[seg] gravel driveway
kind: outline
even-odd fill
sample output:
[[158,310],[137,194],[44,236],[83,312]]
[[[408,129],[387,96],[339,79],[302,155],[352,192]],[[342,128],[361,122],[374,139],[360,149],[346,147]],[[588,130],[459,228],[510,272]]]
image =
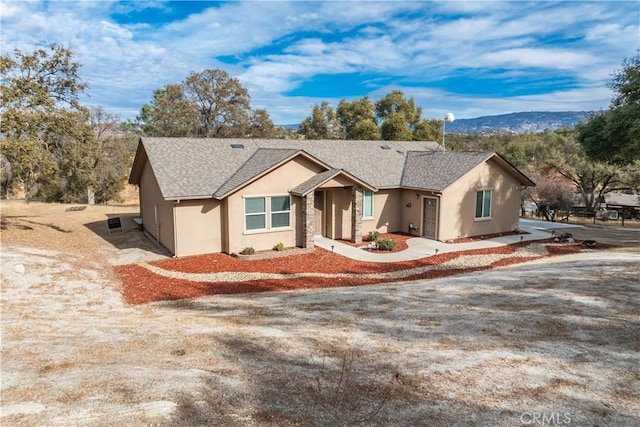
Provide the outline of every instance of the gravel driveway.
[[617,225],[605,225],[599,221],[595,225],[591,224],[586,225],[570,224],[559,222],[551,222],[526,219],[520,219],[521,224],[525,224],[529,227],[533,227],[550,231],[555,231],[557,235],[564,233],[571,233],[576,239],[583,240],[595,240],[601,243],[609,244],[627,248],[631,250],[640,250],[640,229],[627,226],[623,227]]
[[[127,242],[114,245],[105,237],[91,238],[91,229],[50,215],[29,220],[66,229],[67,240],[80,235],[85,245],[47,238],[64,234],[48,226],[29,231],[49,234],[41,241],[16,238],[19,229],[3,230],[1,314],[2,364],[1,425],[227,425],[231,426],[294,425],[349,425],[359,421],[366,425],[487,426],[551,424],[614,426],[640,425],[640,266],[638,251],[603,251],[553,257],[509,267],[434,280],[348,288],[224,296],[132,306],[124,304],[110,266],[103,259],[131,262],[136,252]],[[139,261],[163,256],[146,251]],[[95,208],[91,222],[106,213]]]

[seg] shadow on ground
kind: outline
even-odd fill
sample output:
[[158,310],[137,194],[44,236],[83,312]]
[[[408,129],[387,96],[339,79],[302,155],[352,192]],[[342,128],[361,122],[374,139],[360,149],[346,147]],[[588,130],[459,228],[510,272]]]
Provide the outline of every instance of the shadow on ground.
[[557,234],[567,233],[571,233],[573,237],[579,240],[595,240],[600,243],[613,245],[623,247],[640,249],[640,230],[628,228],[627,229],[593,225],[586,225],[582,227],[560,228],[555,229]]
[[[594,269],[592,260],[534,264],[518,267],[517,274],[497,270],[464,276],[449,284],[450,279],[348,289],[209,298],[158,304],[171,310],[196,311],[199,316],[223,319],[236,335],[212,337],[212,345],[234,369],[232,373],[211,365],[200,389],[180,397],[174,421],[192,423],[222,422],[228,425],[242,425],[245,421],[278,425],[475,425],[525,425],[534,411],[559,414],[574,425],[639,425],[640,418],[631,410],[640,397],[635,385],[640,379],[637,369],[640,340],[638,285],[640,268],[627,260],[602,263]],[[224,393],[231,378],[240,378],[245,386]],[[251,402],[249,413],[244,402]]]
[[117,228],[109,230],[108,225],[108,220],[99,221],[82,224],[88,229],[108,243],[118,249],[138,249],[162,255],[169,255],[168,251],[164,248],[156,244],[146,236],[144,232],[139,230],[139,225],[133,220],[140,215],[132,213],[119,213],[115,212],[106,214],[107,218],[120,218],[121,228]]

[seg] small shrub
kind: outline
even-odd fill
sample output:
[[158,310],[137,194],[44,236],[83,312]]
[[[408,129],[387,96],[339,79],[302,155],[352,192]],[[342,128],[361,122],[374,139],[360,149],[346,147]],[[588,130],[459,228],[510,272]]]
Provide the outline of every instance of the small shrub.
[[282,242],[278,242],[273,248],[273,250],[278,251],[283,251],[284,249],[284,244]]
[[377,241],[377,249],[383,251],[392,251],[396,246],[396,242],[392,239],[381,239]]
[[378,241],[378,240],[380,236],[380,232],[376,231],[370,231],[368,234],[367,239],[365,240],[373,242]]
[[240,253],[240,254],[245,255],[251,255],[255,254],[255,249],[252,247],[245,247]]
[[[400,373],[385,372],[389,365],[377,365],[375,360],[356,350],[338,350],[332,355],[328,355],[320,360],[314,360],[313,364],[317,366],[316,370],[305,371],[293,378],[287,376],[289,381],[286,387],[280,387],[288,392],[292,388],[298,392],[282,397],[289,403],[299,407],[298,414],[300,425],[335,425],[346,426],[380,424],[373,422],[387,402],[397,399],[402,394]],[[296,396],[302,396],[304,400],[297,400]]]

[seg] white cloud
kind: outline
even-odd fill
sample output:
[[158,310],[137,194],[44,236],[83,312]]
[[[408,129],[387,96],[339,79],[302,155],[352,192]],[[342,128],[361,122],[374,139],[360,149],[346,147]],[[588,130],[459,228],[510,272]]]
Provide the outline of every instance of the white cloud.
[[101,28],[101,32],[106,35],[121,39],[132,39],[133,35],[131,31],[122,26],[104,20],[100,22]]
[[622,26],[616,23],[607,24],[597,25],[586,32],[586,40],[598,40],[609,39],[607,38],[618,36],[622,30]]
[[[443,104],[443,110],[458,108],[459,113],[486,110],[516,111],[537,106],[562,109],[575,105],[585,110],[588,104],[607,107],[610,96],[605,84],[625,56],[631,56],[640,47],[637,4],[622,2],[614,5],[607,2],[383,2],[237,2],[215,4],[203,11],[169,23],[135,22],[118,23],[113,14],[154,8],[171,16],[171,5],[163,2],[84,1],[80,2],[0,2],[2,45],[27,50],[56,41],[70,47],[83,67],[80,74],[90,83],[91,101],[132,117],[151,97],[154,89],[183,80],[189,72],[219,67],[238,77],[250,91],[254,107],[267,109],[276,122],[291,121],[297,108],[300,120],[310,112],[310,106],[328,98],[296,98],[283,95],[316,76],[360,72],[371,76],[382,72],[384,82],[413,82],[405,91],[428,104]],[[532,70],[566,81],[572,79],[571,90],[558,89],[552,93],[504,99],[461,95],[434,87],[418,88],[420,82],[433,85],[445,78],[475,78],[500,73],[503,79],[527,78]],[[219,56],[235,57],[240,62],[232,65],[220,63]],[[376,84],[371,84],[374,99],[387,89]]]
[[494,67],[508,67],[513,66],[536,67],[551,69],[574,69],[585,66],[594,62],[594,58],[590,55],[563,49],[546,48],[513,49],[505,50],[483,54],[479,58],[480,62],[485,66]]
[[20,13],[21,13],[22,9],[18,3],[10,3],[0,2],[0,17],[9,18],[10,18]]

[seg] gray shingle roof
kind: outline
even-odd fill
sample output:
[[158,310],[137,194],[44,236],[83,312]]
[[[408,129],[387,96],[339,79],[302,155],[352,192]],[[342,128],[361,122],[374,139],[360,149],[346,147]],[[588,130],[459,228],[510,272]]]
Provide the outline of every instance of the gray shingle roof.
[[423,152],[411,151],[407,156],[401,186],[406,187],[428,189],[438,191],[442,191],[472,169],[492,156],[495,153],[489,152]]
[[[638,207],[640,207],[640,195],[633,195],[616,192],[612,192],[604,194],[604,204],[610,206]],[[579,193],[575,193],[572,198],[573,198],[573,207],[580,208],[578,207],[584,208],[585,204],[583,196]]]
[[[431,152],[441,149],[437,143],[421,141],[382,141],[294,140],[168,138],[141,138],[142,142],[164,198],[168,199],[210,197],[232,187],[236,189],[242,178],[251,177],[260,170],[264,171],[272,167],[280,154],[285,155],[282,150],[302,150],[328,165],[333,169],[340,169],[377,188],[395,188],[400,187],[407,153],[416,151]],[[250,160],[259,149],[279,150],[279,153],[267,151]],[[245,148],[232,148],[230,144],[242,144]],[[380,145],[387,145],[390,149],[382,149]]]
[[[164,198],[169,199],[211,197],[222,198],[289,158],[302,151],[328,166],[329,170],[302,184],[294,182],[296,192],[304,193],[307,187],[316,185],[332,173],[340,170],[367,184],[377,188],[393,188],[406,187],[441,191],[478,165],[496,154],[489,152],[444,152],[437,143],[420,141],[375,141],[301,140],[218,139],[180,138],[142,138],[141,142],[146,152]],[[231,144],[240,144],[245,148],[233,148]]]
[[605,203],[608,205],[621,206],[636,207],[640,206],[640,196],[614,192],[605,194]]
[[[417,141],[383,141],[335,140],[253,140],[261,147],[299,148],[336,169],[341,169],[377,188],[399,187],[406,154],[411,151],[433,151],[439,149],[439,145],[433,142]],[[383,149],[380,145],[387,145],[390,149]]]
[[221,139],[216,140],[191,138],[142,138],[142,142],[164,198],[168,199],[206,197],[211,197],[249,158],[256,150],[238,149],[229,146],[233,141]]

